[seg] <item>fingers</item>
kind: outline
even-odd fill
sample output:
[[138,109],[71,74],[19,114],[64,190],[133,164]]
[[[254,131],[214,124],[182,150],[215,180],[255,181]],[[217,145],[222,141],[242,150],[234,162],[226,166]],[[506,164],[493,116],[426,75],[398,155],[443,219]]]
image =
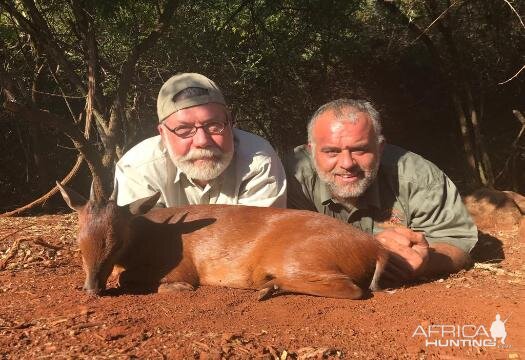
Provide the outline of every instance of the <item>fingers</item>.
[[410,246],[413,251],[417,254],[417,258],[415,255],[411,260],[407,258],[413,267],[414,271],[414,275],[418,275],[423,272],[429,257],[429,245],[423,232],[417,232],[407,228],[395,228],[394,231],[407,237],[411,244]]
[[414,263],[415,266],[418,262],[418,252],[412,248],[413,243],[403,234],[395,231],[386,230],[376,236],[376,239],[388,250],[392,253],[403,259],[411,265]]
[[404,228],[390,228],[376,235],[376,239],[382,243],[385,248],[401,255],[406,248],[410,248],[418,252],[422,257],[426,257],[428,253],[428,249],[429,245],[423,233],[416,232],[410,229]]
[[411,248],[411,242],[407,238],[402,235],[395,232],[385,231],[375,236],[376,238],[386,249],[399,254],[406,250]]
[[390,228],[376,235],[376,238],[391,254],[385,273],[385,278],[391,278],[403,281],[412,278],[423,271],[428,258],[428,244],[423,234],[415,232],[407,228]]
[[404,227],[396,227],[391,229],[395,233],[399,234],[409,240],[412,244],[413,245],[421,245],[423,244],[428,245],[428,244],[423,233],[414,231],[412,229]]

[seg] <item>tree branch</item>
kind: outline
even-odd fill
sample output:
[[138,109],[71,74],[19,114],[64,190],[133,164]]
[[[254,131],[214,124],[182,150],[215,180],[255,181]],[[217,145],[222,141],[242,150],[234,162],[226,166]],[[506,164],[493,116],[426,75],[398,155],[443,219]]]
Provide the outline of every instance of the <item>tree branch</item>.
[[42,52],[47,54],[48,59],[56,61],[63,69],[69,80],[77,89],[82,95],[86,95],[85,87],[80,78],[75,72],[71,64],[64,55],[64,52],[59,48],[49,27],[34,4],[33,0],[25,0],[23,1],[33,21],[32,22],[20,13],[10,1],[6,0],[0,0],[0,5],[4,7],[9,14],[15,18],[21,28],[37,40],[35,44],[40,47]]
[[96,148],[91,144],[87,142],[83,135],[75,125],[57,116],[46,111],[21,105],[15,102],[4,102],[4,106],[7,110],[18,115],[21,119],[29,119],[39,121],[43,124],[54,128],[62,132],[71,139],[75,147],[84,158],[90,170],[93,177],[93,187],[96,193],[95,199],[108,198],[111,193],[110,184],[107,178],[108,176],[105,171]]
[[123,65],[119,80],[119,84],[116,95],[111,107],[111,113],[108,128],[108,144],[104,162],[112,162],[114,154],[114,150],[117,136],[117,132],[120,128],[122,120],[125,116],[124,108],[129,90],[135,73],[135,67],[140,56],[154,45],[161,35],[168,27],[175,10],[180,5],[180,1],[166,1],[165,6],[153,31],[133,48]]
[[454,2],[429,24],[422,32],[418,37],[411,42],[411,45],[417,42],[424,33],[425,35],[427,31],[448,12],[451,8],[459,3],[459,1],[455,1],[457,2]]
[[[58,187],[56,185],[42,196],[28,204],[6,213],[0,214],[0,217],[8,217],[20,214],[36,206],[44,203],[48,200],[55,194],[59,191]],[[77,160],[73,167],[69,172],[60,182],[62,185],[66,185],[78,172],[82,163],[83,158],[82,155],[78,155]]]
[[514,7],[512,5],[508,0],[503,0],[511,9],[516,15],[518,18],[523,28],[525,29],[525,25],[521,17]]
[[218,29],[218,31],[220,31],[224,30],[233,19],[241,12],[243,8],[245,8],[250,1],[253,1],[251,0],[244,0],[239,6],[227,19]]
[[167,28],[176,8],[180,5],[180,1],[167,1],[154,30],[133,48],[122,67],[117,94],[115,101],[115,104],[124,104],[132,81],[135,67],[138,60],[141,55],[153,46],[161,35]]
[[523,65],[523,67],[515,74],[510,78],[505,81],[498,83],[498,85],[502,85],[508,82],[509,82],[515,78],[525,69],[525,65]]

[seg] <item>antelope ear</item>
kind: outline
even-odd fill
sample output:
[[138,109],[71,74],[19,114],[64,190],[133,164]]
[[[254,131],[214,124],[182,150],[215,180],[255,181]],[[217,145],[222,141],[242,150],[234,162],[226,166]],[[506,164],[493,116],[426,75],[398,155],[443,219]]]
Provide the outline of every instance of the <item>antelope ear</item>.
[[88,200],[79,194],[75,191],[67,187],[63,186],[56,180],[56,184],[61,193],[62,196],[68,206],[72,209],[78,212],[84,207]]
[[162,193],[158,192],[153,195],[149,197],[143,198],[135,201],[127,205],[130,213],[133,215],[139,215],[144,214],[153,208],[156,204]]

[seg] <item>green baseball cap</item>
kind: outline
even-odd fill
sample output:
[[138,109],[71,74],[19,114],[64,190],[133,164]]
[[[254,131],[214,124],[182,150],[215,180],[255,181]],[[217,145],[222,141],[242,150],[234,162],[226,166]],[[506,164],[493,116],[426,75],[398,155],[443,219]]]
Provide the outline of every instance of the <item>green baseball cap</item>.
[[[218,103],[227,106],[220,89],[214,82],[201,74],[193,73],[181,73],[173,76],[163,84],[159,92],[157,103],[157,110],[159,123],[175,112],[182,109],[209,103]],[[207,90],[207,94],[196,96],[175,102],[174,97],[181,91],[188,88],[201,88]]]

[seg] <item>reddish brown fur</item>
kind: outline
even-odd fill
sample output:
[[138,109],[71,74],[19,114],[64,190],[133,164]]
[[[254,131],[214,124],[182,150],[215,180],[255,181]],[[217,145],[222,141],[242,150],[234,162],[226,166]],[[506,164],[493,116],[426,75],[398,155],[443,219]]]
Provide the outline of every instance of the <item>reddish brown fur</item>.
[[519,194],[513,195],[509,192],[505,192],[491,189],[482,188],[477,190],[472,194],[464,198],[465,205],[472,217],[479,230],[483,232],[498,230],[510,230],[518,226],[521,216],[521,212],[516,201],[519,200]]
[[[182,265],[194,269],[199,276],[189,279],[186,271],[182,274],[178,267],[166,275],[165,279],[169,282],[187,282],[195,286],[199,283],[206,285],[223,285],[232,287],[260,289],[272,279],[271,283],[290,291],[305,292],[317,295],[325,295],[324,288],[334,288],[337,283],[350,280],[362,288],[368,286],[374,270],[379,250],[377,243],[368,235],[342,222],[313,212],[251,207],[202,205],[172,209],[159,209],[148,213],[145,217],[157,223],[162,222],[174,214],[175,221],[187,213],[184,223],[206,219],[213,219],[217,221],[191,232],[181,234],[183,246],[183,259],[191,259],[190,265],[182,261]],[[307,288],[306,284],[313,284]]]
[[[331,297],[350,298],[360,298],[370,283],[377,263],[379,274],[387,258],[379,245],[371,236],[335,219],[314,212],[269,208],[220,205],[201,205],[162,209],[155,209],[142,216],[132,216],[125,207],[117,209],[111,200],[106,207],[94,212],[90,206],[84,206],[79,212],[79,240],[87,276],[86,288],[96,293],[103,289],[113,265],[119,265],[125,269],[120,278],[121,286],[129,286],[135,284],[159,287],[159,291],[187,289],[200,285],[209,285],[261,289],[263,297],[277,288],[284,291]],[[88,283],[94,279],[98,279],[96,284]]]

